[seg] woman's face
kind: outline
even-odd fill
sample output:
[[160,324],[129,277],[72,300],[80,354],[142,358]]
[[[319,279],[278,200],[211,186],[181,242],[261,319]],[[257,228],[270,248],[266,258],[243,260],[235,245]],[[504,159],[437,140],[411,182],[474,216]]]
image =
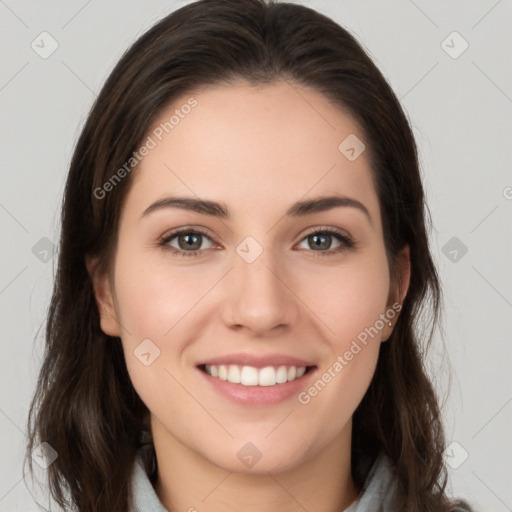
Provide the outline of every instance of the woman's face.
[[[264,472],[288,469],[334,446],[350,446],[351,417],[364,395],[374,374],[380,345],[392,332],[386,320],[396,321],[401,298],[389,275],[377,197],[363,145],[367,143],[354,121],[317,92],[282,81],[256,88],[241,82],[230,87],[212,87],[181,97],[158,116],[143,142],[147,147],[123,206],[112,276],[95,279],[96,296],[102,307],[102,328],[107,334],[121,336],[127,365],[135,389],[150,411],[155,444],[189,450],[223,469],[242,472]],[[332,201],[316,202],[331,196]],[[174,202],[179,197],[189,202]]]

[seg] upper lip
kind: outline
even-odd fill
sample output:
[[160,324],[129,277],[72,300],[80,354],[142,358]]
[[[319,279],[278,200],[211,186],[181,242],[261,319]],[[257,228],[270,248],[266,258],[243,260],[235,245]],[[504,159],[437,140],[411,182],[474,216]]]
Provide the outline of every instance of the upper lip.
[[255,355],[240,353],[235,353],[216,357],[199,362],[197,366],[207,365],[211,366],[226,365],[232,365],[251,366],[257,368],[261,368],[269,366],[273,366],[277,367],[282,366],[288,366],[303,367],[314,366],[314,364],[305,360],[295,357],[282,354]]

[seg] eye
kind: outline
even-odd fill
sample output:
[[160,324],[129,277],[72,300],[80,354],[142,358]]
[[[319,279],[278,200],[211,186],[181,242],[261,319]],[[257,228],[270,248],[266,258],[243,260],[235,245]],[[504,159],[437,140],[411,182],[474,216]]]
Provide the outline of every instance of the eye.
[[[355,247],[354,241],[348,236],[340,231],[330,228],[322,228],[322,229],[311,232],[304,238],[302,243],[306,243],[313,247],[314,257],[323,256],[332,256],[340,253],[348,249]],[[326,249],[331,249],[331,246],[333,238],[338,241],[338,246],[331,250],[323,250]]]
[[[159,245],[164,249],[169,251],[177,255],[186,256],[194,256],[198,255],[199,251],[203,249],[207,249],[212,247],[204,247],[203,242],[205,238],[212,242],[211,238],[201,230],[183,229],[167,235],[159,241]],[[173,246],[173,242],[177,244],[177,247]]]

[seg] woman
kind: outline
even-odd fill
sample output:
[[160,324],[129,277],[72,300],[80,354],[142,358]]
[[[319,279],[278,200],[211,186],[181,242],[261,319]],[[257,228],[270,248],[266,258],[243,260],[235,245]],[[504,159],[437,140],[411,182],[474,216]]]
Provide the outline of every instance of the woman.
[[[259,0],[199,0],[172,13],[143,35],[122,58],[105,84],[85,124],[72,159],[63,204],[59,265],[47,323],[46,352],[29,418],[28,456],[45,442],[50,490],[58,504],[84,511],[270,510],[375,511],[469,511],[467,503],[451,501],[445,494],[444,439],[437,400],[420,357],[439,318],[440,286],[428,246],[424,198],[415,144],[408,121],[387,82],[353,37],[333,21],[303,6]],[[419,333],[420,311],[429,304],[431,330]]]

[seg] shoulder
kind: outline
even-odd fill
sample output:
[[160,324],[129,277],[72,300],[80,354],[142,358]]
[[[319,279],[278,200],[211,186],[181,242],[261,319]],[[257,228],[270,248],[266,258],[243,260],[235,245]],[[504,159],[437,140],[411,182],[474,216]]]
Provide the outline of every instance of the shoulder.
[[[365,512],[369,510],[381,512],[392,512],[402,509],[404,498],[392,461],[387,455],[381,452],[376,459],[371,468],[367,476],[359,497],[357,501],[350,506],[345,512]],[[463,499],[453,499],[452,505],[449,509],[450,512],[479,512]]]

